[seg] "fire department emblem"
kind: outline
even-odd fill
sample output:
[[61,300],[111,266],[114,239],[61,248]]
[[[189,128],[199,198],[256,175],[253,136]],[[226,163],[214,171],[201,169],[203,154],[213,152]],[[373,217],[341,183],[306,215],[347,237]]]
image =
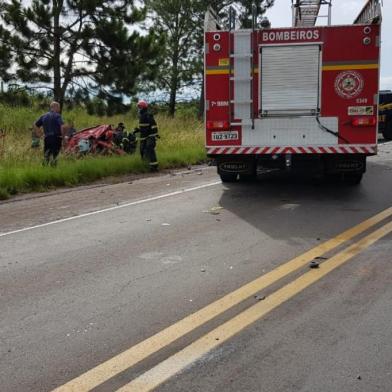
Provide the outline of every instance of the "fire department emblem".
[[335,90],[337,94],[341,97],[345,99],[351,99],[356,97],[362,92],[364,85],[364,81],[362,77],[358,72],[352,71],[345,71],[338,74],[335,80]]

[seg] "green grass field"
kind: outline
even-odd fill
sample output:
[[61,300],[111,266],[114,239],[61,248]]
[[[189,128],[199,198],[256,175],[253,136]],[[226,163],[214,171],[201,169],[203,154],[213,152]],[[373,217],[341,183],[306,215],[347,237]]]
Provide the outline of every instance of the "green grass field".
[[[5,199],[14,194],[22,192],[41,191],[63,186],[72,186],[88,183],[105,177],[133,173],[142,173],[148,171],[148,167],[141,160],[138,154],[123,156],[90,156],[83,158],[78,158],[61,155],[56,168],[42,166],[43,148],[31,149],[31,126],[42,113],[36,109],[22,108],[14,108],[0,105],[0,129],[5,130],[0,138],[0,199]],[[205,160],[204,144],[204,136],[201,122],[191,115],[180,112],[174,120],[158,113],[156,117],[161,138],[158,142],[157,152],[161,169],[178,167],[201,162]],[[131,114],[100,118],[88,115],[83,109],[76,109],[71,111],[64,111],[63,116],[66,123],[73,122],[77,130],[100,124],[109,124],[116,125],[120,122],[124,122],[127,130],[132,130],[138,124],[135,116]]]

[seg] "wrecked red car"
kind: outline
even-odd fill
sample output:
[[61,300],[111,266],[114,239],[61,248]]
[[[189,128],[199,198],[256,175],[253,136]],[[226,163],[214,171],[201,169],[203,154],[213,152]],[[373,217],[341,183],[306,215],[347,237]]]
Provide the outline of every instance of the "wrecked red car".
[[94,154],[115,154],[122,155],[126,152],[121,148],[113,143],[113,134],[114,132],[111,125],[100,125],[79,131],[66,140],[65,151],[66,153],[79,154],[85,154],[89,153]]

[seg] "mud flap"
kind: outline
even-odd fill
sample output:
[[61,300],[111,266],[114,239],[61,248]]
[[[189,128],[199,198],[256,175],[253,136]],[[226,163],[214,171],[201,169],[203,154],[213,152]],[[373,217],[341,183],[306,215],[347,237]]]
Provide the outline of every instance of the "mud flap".
[[366,172],[366,155],[359,155],[345,154],[343,155],[339,155],[328,157],[325,162],[325,170],[327,174],[341,173],[354,174],[362,174]]
[[217,159],[217,166],[218,174],[223,175],[227,174],[229,175],[233,175],[235,174],[251,176],[256,173],[256,164],[255,160],[251,159],[240,159],[237,157],[232,158],[228,157],[226,158]]

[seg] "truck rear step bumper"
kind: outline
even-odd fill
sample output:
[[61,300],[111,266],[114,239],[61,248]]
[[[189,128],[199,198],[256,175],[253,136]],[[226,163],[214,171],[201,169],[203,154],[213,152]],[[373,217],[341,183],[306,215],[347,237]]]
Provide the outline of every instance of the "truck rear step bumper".
[[226,155],[257,155],[302,154],[358,154],[373,155],[377,154],[377,144],[365,144],[353,145],[339,144],[341,145],[325,146],[297,146],[293,147],[289,146],[206,146],[207,156]]
[[362,153],[360,154],[274,154],[252,155],[220,155],[215,157],[219,174],[224,173],[235,173],[247,175],[253,174],[260,170],[267,169],[288,170],[319,173],[340,173],[355,172],[364,173],[366,170],[366,154]]

